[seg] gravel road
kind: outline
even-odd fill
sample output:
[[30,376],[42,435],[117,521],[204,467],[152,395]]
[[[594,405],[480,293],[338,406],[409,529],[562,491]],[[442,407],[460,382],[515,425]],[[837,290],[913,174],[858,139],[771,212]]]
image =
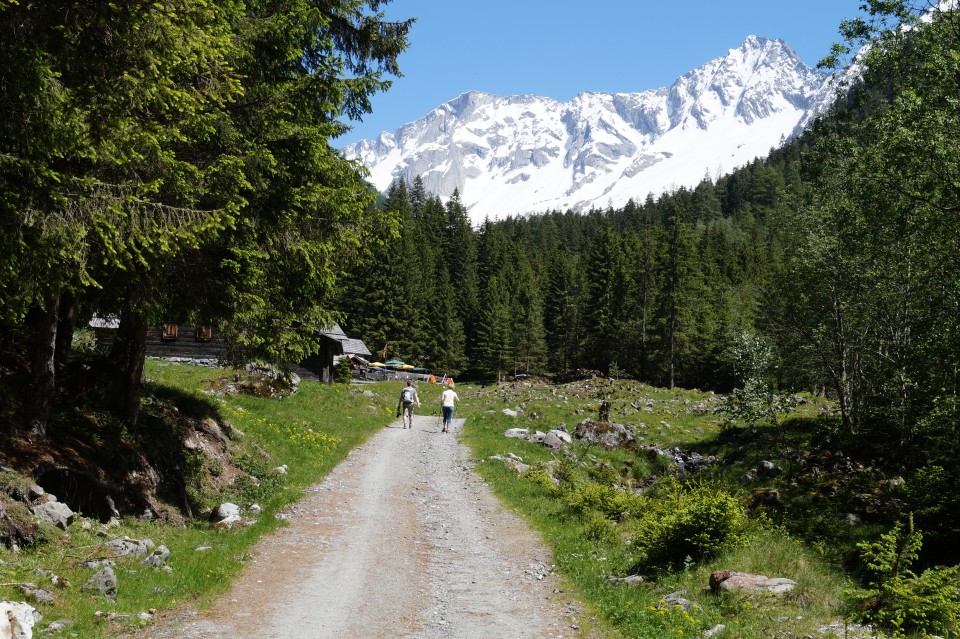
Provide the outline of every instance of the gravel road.
[[472,468],[467,451],[456,439],[463,420],[454,420],[454,433],[440,433],[439,417],[416,417],[414,429],[402,429],[398,422],[376,434],[307,494],[289,513],[289,524],[253,548],[254,557],[229,592],[204,613],[186,612],[150,630],[151,639],[327,639],[381,639],[401,637],[475,639],[538,639],[579,637],[579,606],[560,591],[559,578],[551,573],[550,552],[516,515],[504,510]]

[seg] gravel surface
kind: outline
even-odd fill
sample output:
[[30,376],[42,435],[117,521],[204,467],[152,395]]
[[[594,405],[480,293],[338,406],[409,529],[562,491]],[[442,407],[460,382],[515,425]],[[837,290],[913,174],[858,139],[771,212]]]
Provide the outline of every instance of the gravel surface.
[[157,639],[262,639],[379,638],[536,639],[579,637],[579,605],[560,592],[559,578],[551,573],[551,554],[517,516],[504,510],[472,468],[466,449],[456,441],[463,420],[454,420],[453,434],[439,433],[439,417],[417,417],[414,429],[402,429],[397,421],[356,450],[289,512],[289,525],[257,544],[253,558],[230,591],[205,612],[185,611],[142,636]]

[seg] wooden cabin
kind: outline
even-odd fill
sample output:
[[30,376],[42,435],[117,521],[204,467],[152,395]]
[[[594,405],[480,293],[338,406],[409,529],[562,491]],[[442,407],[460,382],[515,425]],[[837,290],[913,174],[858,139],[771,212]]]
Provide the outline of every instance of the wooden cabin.
[[[183,359],[206,363],[214,363],[222,358],[228,348],[225,339],[211,326],[196,327],[174,322],[166,322],[157,326],[151,326],[147,331],[146,356],[167,359]],[[303,378],[332,383],[334,363],[340,356],[357,356],[368,359],[372,354],[362,340],[348,337],[339,325],[335,324],[328,329],[319,331],[322,337],[319,351],[296,365],[291,365],[291,369]],[[111,318],[102,318],[95,316],[89,325],[96,333],[98,345],[108,348],[112,342],[119,324],[118,320]]]

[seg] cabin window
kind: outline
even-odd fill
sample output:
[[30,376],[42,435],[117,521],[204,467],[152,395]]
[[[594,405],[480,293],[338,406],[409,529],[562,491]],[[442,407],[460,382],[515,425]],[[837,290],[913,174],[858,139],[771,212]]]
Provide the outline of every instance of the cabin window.
[[178,324],[174,323],[164,323],[162,327],[162,336],[161,336],[163,340],[176,340],[178,336]]
[[209,342],[212,338],[212,328],[209,326],[203,326],[196,329],[196,340],[202,342]]

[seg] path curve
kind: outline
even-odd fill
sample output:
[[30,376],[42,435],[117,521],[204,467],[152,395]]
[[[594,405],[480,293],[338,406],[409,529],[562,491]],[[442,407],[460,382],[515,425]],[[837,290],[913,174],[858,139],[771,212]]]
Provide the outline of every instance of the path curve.
[[357,449],[290,510],[289,525],[261,541],[253,550],[253,557],[229,592],[203,613],[183,612],[179,617],[149,631],[150,639],[381,639],[407,637],[430,639],[553,639],[578,637],[579,606],[560,593],[559,578],[551,573],[550,552],[518,516],[503,509],[484,482],[473,472],[466,448],[456,440],[463,420],[454,420],[454,433],[440,433],[438,417],[417,417],[414,429],[403,429],[397,421]]

